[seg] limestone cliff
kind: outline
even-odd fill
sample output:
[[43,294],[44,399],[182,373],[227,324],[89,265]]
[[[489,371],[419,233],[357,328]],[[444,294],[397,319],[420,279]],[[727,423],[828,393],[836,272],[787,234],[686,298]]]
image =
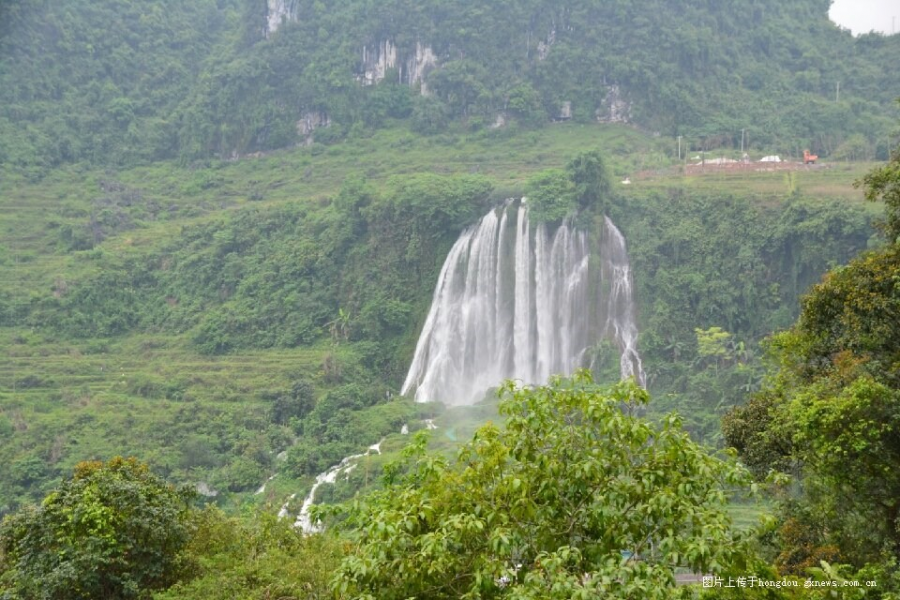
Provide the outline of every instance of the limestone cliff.
[[298,0],[267,0],[266,38],[277,30],[284,21],[297,18],[297,6]]
[[398,73],[398,81],[412,87],[419,86],[423,95],[427,95],[426,76],[429,72],[438,66],[438,59],[431,47],[417,41],[414,48],[406,50],[399,50],[392,40],[386,39],[372,45],[367,45],[362,48],[362,58],[358,80],[365,85],[374,85],[384,79],[388,71],[396,69]]

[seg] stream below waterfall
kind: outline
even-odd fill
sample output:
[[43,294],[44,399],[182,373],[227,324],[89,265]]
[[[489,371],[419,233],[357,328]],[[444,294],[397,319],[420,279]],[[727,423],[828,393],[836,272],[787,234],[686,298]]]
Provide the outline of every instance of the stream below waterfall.
[[[644,374],[637,346],[638,335],[632,275],[624,237],[609,217],[605,217],[596,240],[568,219],[554,228],[529,222],[527,201],[523,199],[488,212],[479,222],[462,233],[445,260],[402,392],[414,393],[416,401],[440,401],[448,405],[468,405],[478,400],[486,390],[509,378],[528,384],[543,384],[553,374],[568,375],[585,364],[587,351],[603,339],[611,339],[619,349],[621,378],[633,377],[644,386]],[[383,439],[363,452],[347,457],[317,476],[296,517],[295,525],[305,533],[321,531],[309,516],[318,489],[325,484],[334,484],[341,474],[348,478],[361,459],[373,453],[380,454]],[[293,495],[283,504],[278,517],[287,518]],[[428,430],[438,428],[430,418],[423,423]],[[453,427],[446,432],[448,438],[455,439]],[[409,434],[407,424],[400,433]]]

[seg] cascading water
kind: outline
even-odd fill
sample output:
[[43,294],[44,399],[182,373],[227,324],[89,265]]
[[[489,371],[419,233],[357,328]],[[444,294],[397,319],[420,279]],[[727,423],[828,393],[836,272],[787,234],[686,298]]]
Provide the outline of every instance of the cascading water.
[[632,283],[624,237],[607,217],[600,247],[601,268],[590,270],[590,246],[587,232],[576,229],[568,219],[552,232],[545,224],[531,225],[525,200],[490,211],[478,224],[464,231],[452,248],[440,272],[431,307],[416,348],[414,359],[402,389],[403,394],[415,391],[416,401],[441,401],[452,406],[476,402],[487,389],[508,378],[530,383],[544,383],[551,374],[569,374],[583,364],[585,351],[603,335],[613,338],[621,350],[621,377],[634,376],[643,385],[643,374],[636,346],[637,336],[632,295]]
[[[315,501],[315,493],[322,484],[334,484],[338,476],[342,474],[349,478],[350,473],[357,467],[359,460],[373,453],[381,454],[381,446],[383,439],[377,443],[372,445],[363,453],[353,455],[346,457],[339,463],[328,470],[318,475],[313,485],[303,503],[295,521],[294,526],[306,534],[320,532],[321,528],[318,524],[312,521],[310,510]],[[289,503],[296,495],[292,495],[287,503],[279,510],[279,519],[287,516]]]
[[622,378],[634,377],[642,387],[645,383],[641,359],[637,350],[638,329],[636,323],[633,296],[633,282],[624,237],[615,225],[608,217],[604,217],[605,231],[601,252],[603,259],[603,279],[610,281],[606,311],[605,335],[615,340],[620,350],[620,370]]

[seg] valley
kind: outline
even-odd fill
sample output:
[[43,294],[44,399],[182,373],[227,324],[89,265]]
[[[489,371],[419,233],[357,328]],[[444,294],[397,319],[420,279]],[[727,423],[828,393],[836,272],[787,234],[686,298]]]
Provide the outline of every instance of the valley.
[[[900,345],[900,104],[900,35],[853,34],[830,21],[824,0],[661,0],[347,1],[309,0],[71,0],[0,2],[0,600],[435,599],[879,599],[900,596]],[[725,589],[717,581],[785,582],[776,589]]]

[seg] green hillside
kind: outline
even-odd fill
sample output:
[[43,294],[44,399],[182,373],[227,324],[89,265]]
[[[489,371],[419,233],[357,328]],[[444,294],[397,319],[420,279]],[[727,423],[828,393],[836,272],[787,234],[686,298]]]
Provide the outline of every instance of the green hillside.
[[0,161],[40,176],[49,166],[75,162],[127,165],[174,157],[187,161],[289,147],[306,142],[310,133],[324,143],[383,127],[393,119],[405,119],[418,131],[431,134],[456,129],[479,130],[503,122],[533,129],[558,119],[627,121],[667,136],[684,136],[693,148],[749,145],[797,155],[805,146],[823,155],[852,152],[858,157],[886,157],[900,83],[893,65],[899,38],[870,35],[855,38],[828,21],[826,0],[691,3],[684,0],[641,2],[583,0],[488,3],[320,1],[121,2],[80,0],[63,4],[29,1],[0,5]]
[[[852,36],[828,20],[829,1],[513,0],[480,3],[398,0],[144,0],[0,1],[0,595],[0,599],[461,597],[569,598],[576,597],[669,598],[699,574],[880,581],[886,598],[898,589],[895,485],[896,319],[897,158],[871,175],[898,145],[900,36]],[[592,368],[538,389],[490,391],[474,407],[419,403],[400,394],[446,256],[461,233],[506,200],[528,195],[531,218],[553,229],[567,216],[596,252],[608,215],[626,237],[646,390],[622,381],[619,348],[601,339],[579,356]],[[326,534],[305,536],[291,525],[313,487]],[[727,592],[683,587],[685,597],[730,598]],[[859,494],[842,476],[844,462],[861,475]],[[877,547],[867,545],[867,519],[876,523]],[[807,148],[820,156],[814,165],[799,162]],[[776,519],[750,532],[765,511]],[[321,474],[353,457],[324,483]],[[790,590],[758,597],[797,598]],[[777,153],[785,162],[757,162]]]
[[[608,211],[626,235],[636,277],[642,352],[660,409],[676,406],[688,415],[690,430],[710,444],[718,441],[717,417],[760,383],[758,339],[795,319],[798,296],[824,271],[868,245],[870,211],[851,184],[865,169],[865,165],[838,165],[824,169],[684,177],[662,150],[662,142],[626,127],[569,124],[532,132],[454,135],[427,139],[395,128],[351,143],[278,152],[264,157],[183,167],[171,162],[117,171],[68,167],[34,183],[12,174],[13,188],[2,197],[4,220],[0,308],[5,359],[0,372],[4,441],[0,450],[13,475],[0,483],[6,510],[43,493],[77,461],[123,453],[142,457],[175,481],[204,482],[223,492],[253,492],[270,473],[282,472],[277,489],[297,491],[286,482],[313,475],[416,418],[421,410],[404,402],[382,403],[402,384],[444,255],[460,231],[498,201],[521,194],[530,175],[550,166],[562,167],[575,153],[599,147],[609,156],[614,181],[652,165],[660,173],[617,186]],[[723,327],[743,353],[720,364],[698,355],[695,328]],[[614,360],[605,376],[617,378]],[[273,504],[285,500],[270,490]]]

